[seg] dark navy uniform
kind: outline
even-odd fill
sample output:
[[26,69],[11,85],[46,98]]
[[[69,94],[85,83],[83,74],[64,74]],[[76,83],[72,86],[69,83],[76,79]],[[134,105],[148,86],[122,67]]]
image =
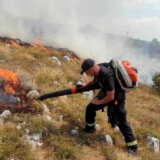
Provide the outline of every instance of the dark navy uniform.
[[119,128],[125,139],[126,143],[128,147],[132,147],[136,149],[137,149],[137,142],[134,134],[130,126],[127,121],[126,117],[125,104],[125,91],[122,90],[117,80],[116,79],[112,69],[109,67],[104,66],[104,64],[99,64],[100,70],[98,76],[95,76],[94,79],[94,85],[97,86],[95,87],[100,89],[100,90],[97,96],[99,99],[103,99],[106,95],[107,91],[111,91],[113,90],[115,91],[114,100],[106,104],[96,105],[91,103],[89,104],[88,105],[86,109],[86,127],[87,129],[92,131],[94,129],[95,125],[95,121],[96,111],[97,111],[104,108],[107,104],[108,105],[108,119],[112,126],[113,127],[115,126],[113,125],[118,125]]

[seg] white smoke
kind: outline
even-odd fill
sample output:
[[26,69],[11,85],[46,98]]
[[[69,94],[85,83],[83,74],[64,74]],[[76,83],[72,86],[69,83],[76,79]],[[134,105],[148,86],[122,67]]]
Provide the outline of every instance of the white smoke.
[[[127,10],[129,7],[133,9],[136,5],[146,4],[150,5],[151,1],[149,0],[137,0],[131,5],[130,0],[114,0],[110,1],[102,0],[101,1],[97,0],[44,0],[46,1],[38,0],[1,0],[0,11],[0,36],[7,36],[11,37],[13,36],[25,41],[33,42],[38,37],[40,37],[44,44],[53,46],[67,48],[72,50],[82,57],[89,57],[93,58],[98,62],[108,61],[112,58],[126,59],[130,61],[138,68],[139,72],[140,82],[151,84],[151,80],[152,76],[155,72],[159,72],[160,65],[158,60],[150,58],[140,52],[124,47],[125,40],[114,41],[110,41],[110,39],[107,35],[107,33],[111,33],[126,36],[132,36],[132,37],[150,40],[157,37],[154,36],[159,35],[158,31],[160,27],[160,19],[156,18],[145,18],[139,19],[127,17]],[[153,30],[148,31],[153,23],[156,23]]]

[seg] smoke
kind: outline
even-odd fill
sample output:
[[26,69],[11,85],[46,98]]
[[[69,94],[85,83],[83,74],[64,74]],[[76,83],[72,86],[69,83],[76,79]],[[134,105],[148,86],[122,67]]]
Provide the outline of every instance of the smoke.
[[[108,61],[112,58],[128,59],[130,61],[138,68],[139,72],[140,82],[148,84],[152,83],[151,79],[153,74],[159,71],[160,65],[156,59],[152,59],[143,54],[139,51],[126,47],[125,44],[126,39],[122,37],[113,38],[109,33],[126,36],[130,36],[143,39],[150,40],[160,33],[157,33],[160,27],[160,20],[157,18],[144,18],[140,19],[132,18],[127,17],[129,8],[133,9],[138,5],[139,7],[146,2],[150,5],[151,0],[136,0],[131,6],[129,0],[116,0],[108,1],[104,0],[100,1],[96,0],[44,0],[46,1],[38,0],[1,0],[0,11],[0,36],[13,36],[25,41],[32,42],[39,36],[45,45],[50,45],[56,47],[61,47],[70,49],[74,51],[83,58],[88,57],[93,58],[98,62]],[[157,22],[152,31],[148,32],[148,30],[153,23]]]

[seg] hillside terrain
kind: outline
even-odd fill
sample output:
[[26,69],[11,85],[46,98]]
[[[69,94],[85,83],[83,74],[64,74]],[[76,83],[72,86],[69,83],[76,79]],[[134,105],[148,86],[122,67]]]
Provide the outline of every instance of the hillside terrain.
[[[148,160],[160,160],[160,152],[155,153],[149,148],[146,140],[147,136],[152,136],[160,140],[160,96],[153,88],[140,84],[138,88],[131,92],[127,93],[126,106],[128,120],[136,135],[139,144],[138,157],[129,157],[126,150],[124,140],[120,132],[114,131],[107,122],[107,114],[105,108],[105,112],[97,111],[96,122],[100,126],[95,133],[91,134],[84,133],[83,128],[85,125],[85,107],[90,102],[90,98],[86,98],[81,94],[69,95],[56,98],[48,99],[44,101],[29,100],[34,103],[34,107],[32,111],[27,111],[23,112],[23,108],[21,111],[12,113],[6,118],[0,118],[0,159],[7,160],[67,160]],[[63,60],[63,57],[67,55],[67,51],[62,49],[60,50],[45,50],[39,47],[15,46],[11,44],[7,45],[0,41],[0,69],[13,71],[19,78],[24,87],[25,92],[27,93],[31,90],[36,90],[41,94],[72,87],[82,78],[86,83],[90,78],[84,75],[82,76],[79,74],[80,70],[81,60],[72,57],[71,59],[67,61]],[[39,142],[37,146],[33,142],[28,144],[27,138],[34,135],[40,135]],[[107,133],[113,138],[113,146],[107,144],[103,138]],[[71,134],[71,130],[77,130],[79,133],[75,135]],[[51,58],[53,56],[58,58],[61,64]],[[63,120],[59,117],[63,115]]]

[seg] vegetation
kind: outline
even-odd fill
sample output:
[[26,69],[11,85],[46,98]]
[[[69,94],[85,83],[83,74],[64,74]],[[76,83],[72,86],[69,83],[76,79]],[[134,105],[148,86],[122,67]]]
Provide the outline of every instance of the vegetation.
[[158,73],[154,75],[152,79],[153,81],[153,86],[159,93],[160,91],[160,73]]
[[[147,135],[157,137],[160,141],[160,110],[159,106],[160,102],[160,95],[154,90],[156,89],[141,84],[137,89],[127,94],[126,107],[128,120],[137,137],[139,146],[138,156],[134,158],[127,155],[124,139],[121,134],[113,131],[107,122],[107,112],[97,112],[96,123],[101,125],[101,127],[96,133],[90,134],[86,134],[82,131],[85,124],[85,108],[91,99],[84,99],[81,94],[66,96],[69,98],[62,97],[46,100],[43,102],[36,102],[37,106],[42,108],[44,102],[50,110],[49,116],[54,120],[54,122],[46,121],[43,116],[44,111],[36,113],[12,113],[12,116],[0,122],[0,159],[7,160],[13,158],[17,160],[64,160],[143,160],[156,160],[160,159],[160,153],[155,153],[149,149],[146,140]],[[86,81],[90,78],[79,74],[81,61],[74,60],[67,62],[62,61],[62,56],[66,54],[66,53],[56,50],[46,52],[38,48],[21,47],[17,48],[12,46],[6,47],[4,43],[0,43],[0,60],[4,60],[6,62],[0,61],[0,68],[14,71],[20,78],[25,87],[31,82],[31,89],[37,89],[41,94],[66,88],[71,87],[76,84],[77,81],[82,78]],[[23,142],[22,137],[26,134],[25,129],[29,129],[30,131],[29,135],[38,133],[42,133],[43,146],[34,148],[29,144]],[[113,147],[108,146],[103,139],[104,134],[109,134],[113,140]],[[56,62],[49,59],[50,56],[55,56],[59,58],[62,63],[62,66],[57,65]],[[79,134],[76,136],[71,136],[70,131],[75,128],[78,129]],[[19,130],[17,130],[16,126],[25,122],[27,123]],[[63,122],[59,121],[59,115],[63,115]]]

